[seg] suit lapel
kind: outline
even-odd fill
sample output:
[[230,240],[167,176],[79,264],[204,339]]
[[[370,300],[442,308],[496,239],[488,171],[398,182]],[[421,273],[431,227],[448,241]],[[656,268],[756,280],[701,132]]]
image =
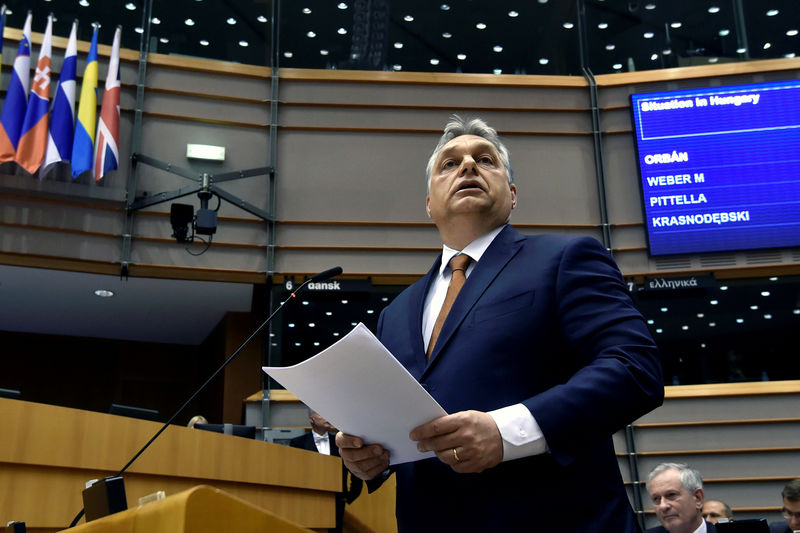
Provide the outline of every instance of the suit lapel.
[[427,374],[447,347],[451,338],[460,326],[469,312],[500,272],[519,250],[524,237],[508,224],[497,236],[482,256],[459,293],[444,323],[430,359],[423,375]]
[[[418,379],[421,377],[417,372],[424,369],[428,363],[426,358],[422,328],[422,323],[425,300],[433,279],[437,276],[441,262],[441,253],[426,275],[422,282],[412,286],[413,293],[409,296],[412,307],[408,314],[409,322],[407,326],[415,360],[415,364],[407,369]],[[416,373],[413,369],[419,369]]]

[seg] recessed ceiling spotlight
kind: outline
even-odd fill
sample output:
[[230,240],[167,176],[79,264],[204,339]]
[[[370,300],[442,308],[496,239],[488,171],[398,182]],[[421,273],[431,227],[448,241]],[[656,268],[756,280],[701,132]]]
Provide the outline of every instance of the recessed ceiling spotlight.
[[712,305],[718,305],[718,300],[710,300],[709,304],[710,303]]
[[540,58],[539,60],[539,64],[542,65],[546,65],[549,63],[549,59],[547,58]]
[[672,53],[671,49],[666,49],[662,51],[663,56],[664,55],[670,55]]
[[503,51],[503,47],[500,45],[496,45],[493,47],[493,51],[498,53]]
[[170,39],[162,37],[158,40],[163,44],[168,44],[169,40]]
[[615,49],[615,45],[610,43],[605,46],[605,49],[609,51],[613,51]]
[[199,41],[199,44],[203,46],[209,46],[210,42],[207,40],[204,39]]
[[758,310],[758,305],[751,305],[750,308],[752,310]]
[[316,37],[316,33],[313,31],[308,31],[306,35],[307,35],[308,38],[314,38]]
[[664,307],[660,308],[661,312],[668,312],[668,308],[667,307]]
[[230,17],[225,21],[230,25],[235,25],[237,22],[236,18]]
[[442,4],[441,3],[440,8],[442,11],[446,11],[450,10],[450,5],[448,4]]
[[295,326],[295,324],[293,323],[289,323],[286,325],[290,328],[294,328]]
[[257,21],[261,23],[265,23],[269,21],[268,20],[264,15],[260,15],[257,17]]
[[722,29],[720,30],[719,30],[718,34],[723,37],[728,35],[730,34],[730,30],[728,29]]
[[193,19],[189,18],[187,18],[186,20],[185,18],[184,24],[188,26],[193,26],[195,25],[195,21]]
[[656,333],[663,333],[663,329],[659,328],[657,328],[656,331]]
[[341,303],[346,305],[347,303],[348,305],[348,300],[344,299],[340,301],[342,302]]
[[763,317],[765,319],[772,319],[772,315],[770,314],[764,314]]
[[737,318],[736,321],[739,325],[740,324],[744,323],[744,319],[742,318]]
[[673,28],[676,29],[681,28],[682,24],[681,22],[674,22],[669,25]]
[[718,288],[722,291],[724,291],[728,290],[728,286],[724,285],[723,285]]
[[716,6],[710,6],[707,11],[711,14],[715,14],[719,12],[720,11],[720,7]]
[[800,309],[794,309],[793,312],[793,314],[798,315],[800,315]]
[[321,344],[318,342],[314,342],[313,344],[314,346],[318,346]]
[[448,39],[452,37],[452,34],[449,32],[444,32],[443,34],[442,32],[442,37],[446,39]]
[[345,2],[341,2],[336,6],[341,10],[345,10],[348,8],[348,4],[344,3]]
[[392,68],[394,69],[392,70],[398,71],[402,70],[402,66],[399,64],[394,64]]
[[743,47],[736,49],[736,53],[741,54],[746,53],[747,49]]
[[395,42],[394,44],[394,48],[398,49],[402,49],[404,45],[402,42]]
[[249,45],[248,41],[244,40],[240,40],[238,43],[240,47],[245,47],[249,46]]
[[658,54],[654,53],[653,53],[650,58],[652,62],[658,59]]
[[351,322],[351,326],[355,327],[357,324],[356,322]]
[[[83,7],[88,7],[90,4],[88,0],[81,0],[77,3]],[[5,12],[8,13],[8,10]]]
[[700,344],[701,348],[706,348],[706,344],[704,343],[702,343]]
[[654,37],[654,33],[652,32],[645,32],[643,35],[644,38],[646,39],[650,39]]
[[769,278],[769,281],[778,281],[779,278],[776,276],[774,276]]
[[798,30],[796,29],[790,29],[792,30],[788,30],[786,33],[787,36],[794,36],[798,35]]
[[714,322],[709,322],[709,327],[715,327],[716,325],[716,323]]
[[311,9],[306,7],[302,9],[302,13],[307,15],[312,13],[312,11]]
[[568,29],[572,29],[574,26],[575,25],[571,22],[567,21],[562,24],[563,28]]
[[480,30],[486,29],[487,25],[485,23],[481,22],[480,22],[476,24],[476,28]]
[[331,311],[327,311],[325,312],[326,316],[332,316],[332,312]]
[[308,327],[312,327],[311,328],[315,327],[315,323],[311,322],[312,323],[308,323]]
[[502,74],[502,69],[496,68],[493,71],[493,72],[495,75],[499,75]]
[[704,317],[704,313],[697,313],[697,315],[695,315],[699,318],[703,318]]
[[128,10],[132,10],[130,11],[136,10],[136,6],[134,3],[130,2],[129,2],[125,4],[125,8]]
[[439,64],[440,60],[436,58],[431,58],[430,60],[430,64],[435,66]]
[[320,51],[320,55],[327,56],[329,53],[329,51],[325,49],[321,49]]
[[762,48],[765,50],[770,48],[771,47],[771,43],[767,42],[765,42]]
[[334,332],[333,335],[334,337],[338,337],[339,335],[339,333],[338,332]]
[[766,12],[766,16],[773,17],[771,16],[775,16],[779,14],[779,10],[775,9],[771,9]]
[[548,3],[548,0],[538,0],[539,5],[540,4],[544,4]]
[[152,18],[151,19],[151,23],[157,25],[161,23],[161,21],[158,17],[154,17]]
[[656,4],[652,3],[649,3],[645,5],[645,9],[648,10],[652,10],[656,8]]
[[618,63],[615,64],[611,67],[615,70],[621,70],[622,68],[622,64]]
[[647,324],[652,325],[654,324],[654,320],[650,319],[648,319],[647,322]]
[[766,297],[770,296],[770,292],[768,291],[763,291],[759,294],[761,294],[761,296]]
[[134,31],[139,34],[142,34],[144,30],[143,29],[142,27],[138,27],[134,28]]
[[337,31],[338,34],[343,35],[347,34],[347,29],[343,27],[340,27]]
[[[457,55],[457,59],[462,61],[465,60],[466,60],[467,56],[466,54],[460,53]],[[381,300],[384,301],[388,301],[388,298],[385,298]]]
[[519,16],[519,12],[513,10],[508,12],[508,16],[512,18],[515,18]]
[[796,54],[793,52],[785,54],[784,53],[784,57],[787,58],[792,58],[796,57]]
[[689,329],[689,326],[687,325],[682,325],[681,329],[685,331]]
[[412,22],[414,21],[414,17],[410,15],[405,15],[404,18],[405,21],[408,22]]
[[110,290],[106,289],[98,289],[94,291],[95,295],[102,298],[107,298],[112,297],[114,296],[114,292]]
[[293,52],[289,51],[285,51],[283,54],[285,58],[292,58],[293,56]]
[[608,23],[602,22],[603,23],[599,23],[597,27],[600,29],[607,29],[608,27]]
[[366,312],[368,313],[366,314],[374,314],[374,310],[370,309],[369,308]]

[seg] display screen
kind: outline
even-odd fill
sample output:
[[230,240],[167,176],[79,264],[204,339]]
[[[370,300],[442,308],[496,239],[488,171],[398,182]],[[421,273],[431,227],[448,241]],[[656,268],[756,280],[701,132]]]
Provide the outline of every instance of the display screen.
[[642,195],[651,255],[662,255],[796,246],[800,245],[800,80],[632,95],[632,113],[638,153]]

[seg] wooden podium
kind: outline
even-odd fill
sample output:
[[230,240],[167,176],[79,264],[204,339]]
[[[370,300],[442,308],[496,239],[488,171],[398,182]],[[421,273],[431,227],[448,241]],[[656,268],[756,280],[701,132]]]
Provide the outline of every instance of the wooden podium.
[[311,531],[255,506],[212,487],[201,485],[166,498],[101,518],[65,531],[71,533],[214,533],[222,531],[233,531],[239,533],[298,533]]
[[[0,522],[25,521],[29,531],[42,533],[64,530],[83,506],[81,494],[87,480],[113,475],[155,434],[162,424],[119,416],[9,399],[0,399]],[[141,497],[163,489],[169,497],[198,485],[211,485],[233,496],[306,528],[322,529],[335,526],[335,493],[341,490],[341,462],[339,458],[274,444],[171,425],[130,468],[124,476],[129,510],[136,507]]]

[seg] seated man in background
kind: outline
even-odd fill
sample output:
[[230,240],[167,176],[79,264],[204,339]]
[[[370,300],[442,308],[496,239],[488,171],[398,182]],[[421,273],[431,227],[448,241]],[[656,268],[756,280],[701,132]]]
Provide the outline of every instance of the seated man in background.
[[787,522],[774,523],[770,524],[770,533],[790,533],[794,531],[800,531],[800,478],[791,481],[785,486],[781,493],[783,501],[782,513]]
[[701,513],[705,498],[702,479],[698,471],[685,464],[671,463],[661,463],[652,470],[648,477],[647,486],[656,514],[663,525],[648,529],[645,533],[716,533],[716,528],[714,524],[704,520]]
[[702,508],[702,517],[708,522],[715,524],[722,519],[727,519],[727,521],[732,521],[732,510],[726,503],[719,500],[706,500]]
[[[327,455],[339,456],[339,450],[335,443],[335,437],[337,430],[326,420],[313,410],[309,410],[309,422],[313,431],[292,439],[289,446],[318,452]],[[336,528],[329,531],[341,532],[345,505],[351,503],[360,495],[363,485],[363,481],[349,473],[347,469],[343,467],[343,491],[337,495],[336,508]]]

